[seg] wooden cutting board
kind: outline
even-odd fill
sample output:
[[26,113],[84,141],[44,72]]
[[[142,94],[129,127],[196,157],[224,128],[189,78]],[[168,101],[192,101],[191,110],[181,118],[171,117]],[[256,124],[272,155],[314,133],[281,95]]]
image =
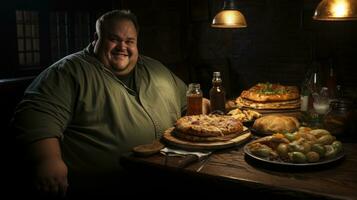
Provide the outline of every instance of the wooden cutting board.
[[173,126],[165,131],[162,137],[163,142],[168,143],[166,144],[170,145],[184,149],[191,150],[213,150],[227,148],[235,146],[247,141],[251,138],[251,134],[250,130],[246,127],[244,127],[243,131],[245,131],[244,134],[237,136],[237,137],[227,141],[209,142],[193,142],[180,139],[173,136],[172,131],[174,130]]

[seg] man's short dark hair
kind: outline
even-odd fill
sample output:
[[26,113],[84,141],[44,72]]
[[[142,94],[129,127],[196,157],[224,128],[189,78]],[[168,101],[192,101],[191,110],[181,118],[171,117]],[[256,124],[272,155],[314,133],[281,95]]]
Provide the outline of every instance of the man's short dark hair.
[[138,23],[137,18],[130,10],[113,10],[106,13],[105,13],[97,19],[96,24],[96,31],[99,36],[103,30],[104,24],[109,22],[110,21],[115,20],[119,20],[123,19],[132,21],[135,27],[137,34],[139,31],[139,27]]

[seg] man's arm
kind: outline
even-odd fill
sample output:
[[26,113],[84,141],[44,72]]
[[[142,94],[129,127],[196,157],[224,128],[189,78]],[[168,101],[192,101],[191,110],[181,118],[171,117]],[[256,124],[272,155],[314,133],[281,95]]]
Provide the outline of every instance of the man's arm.
[[62,159],[60,146],[59,142],[57,138],[47,138],[35,142],[29,145],[28,154],[30,160],[34,162],[35,184],[37,190],[42,193],[46,195],[60,195],[64,196],[68,187],[68,183],[67,178],[68,170],[66,165]]

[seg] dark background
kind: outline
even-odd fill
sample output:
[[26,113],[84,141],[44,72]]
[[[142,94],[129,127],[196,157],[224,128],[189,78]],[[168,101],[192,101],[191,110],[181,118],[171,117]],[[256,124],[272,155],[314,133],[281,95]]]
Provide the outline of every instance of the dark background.
[[[227,92],[227,98],[236,98],[242,90],[247,88],[258,82],[264,82],[268,81],[300,86],[307,70],[311,69],[312,63],[316,62],[319,66],[320,73],[323,78],[327,76],[329,61],[332,59],[337,79],[337,84],[341,85],[345,96],[350,98],[356,102],[357,96],[357,21],[345,22],[328,22],[312,21],[312,15],[320,0],[236,0],[237,4],[240,10],[246,18],[248,27],[243,29],[212,29],[210,24],[214,16],[222,7],[223,0],[101,0],[96,2],[85,0],[13,0],[3,2],[0,9],[1,39],[2,48],[0,68],[0,116],[2,159],[8,168],[13,168],[10,157],[15,148],[12,143],[13,135],[7,128],[15,106],[21,98],[24,90],[36,75],[59,58],[82,49],[87,46],[93,38],[95,21],[98,16],[111,9],[131,9],[137,16],[140,24],[139,45],[140,53],[154,58],[162,62],[187,83],[196,82],[200,83],[205,96],[207,97],[213,71],[221,71],[223,75],[223,82]],[[30,11],[38,14],[39,44],[38,52],[40,56],[39,62],[25,65],[19,63],[19,54],[16,15],[16,11]],[[53,38],[53,28],[58,31],[58,38]],[[7,175],[12,176],[13,171],[11,169]],[[56,20],[52,20],[51,16],[57,16]],[[21,166],[17,166],[15,170],[21,170]]]
[[[140,53],[154,58],[161,61],[187,83],[196,82],[201,84],[204,94],[207,98],[213,71],[221,71],[228,98],[236,98],[242,90],[247,88],[258,82],[264,82],[268,81],[300,86],[307,70],[311,68],[312,61],[318,63],[322,77],[327,77],[328,63],[332,58],[338,84],[342,86],[345,95],[355,100],[357,95],[357,69],[357,21],[345,22],[324,22],[312,20],[312,15],[320,0],[237,0],[237,5],[246,18],[248,27],[241,29],[212,29],[210,24],[215,14],[221,9],[223,0],[103,0],[97,2],[61,0],[46,1],[42,0],[14,0],[4,3],[1,7],[1,34],[3,51],[0,68],[1,118],[2,127],[7,125],[15,105],[21,97],[24,90],[34,77],[41,71],[59,58],[82,49],[93,39],[95,19],[106,11],[113,9],[131,9],[137,16],[140,24],[139,45]],[[24,65],[19,63],[16,11],[30,11],[38,13],[39,45],[40,62]],[[61,38],[53,39],[52,32],[54,28],[58,29],[60,37],[66,34],[66,39]],[[66,20],[65,27],[52,19],[53,14],[57,14],[57,21]],[[78,36],[78,30],[83,34]]]

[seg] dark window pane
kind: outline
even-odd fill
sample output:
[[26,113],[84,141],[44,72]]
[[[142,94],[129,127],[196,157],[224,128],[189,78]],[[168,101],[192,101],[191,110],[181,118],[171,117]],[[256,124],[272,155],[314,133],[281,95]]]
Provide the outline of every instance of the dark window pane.
[[32,32],[31,25],[30,24],[26,24],[25,27],[25,36],[27,37],[31,37],[32,36]]
[[40,53],[39,52],[35,52],[34,55],[34,64],[39,65],[40,63]]
[[32,45],[32,39],[26,39],[26,51],[29,51],[33,50]]
[[19,64],[21,65],[25,65],[25,54],[23,53],[19,53]]
[[19,38],[18,41],[18,51],[24,51],[25,50],[24,47],[24,39]]
[[19,10],[17,10],[16,13],[16,22],[19,23],[23,23],[23,11]]
[[39,20],[37,11],[25,11],[17,10],[16,13],[17,41],[19,64],[23,66],[36,65],[40,64],[40,49],[39,26]]
[[26,64],[28,65],[32,65],[33,63],[33,53],[31,52],[27,52],[26,55]]
[[33,39],[33,50],[38,51],[39,51],[40,47],[39,46],[39,39]]

